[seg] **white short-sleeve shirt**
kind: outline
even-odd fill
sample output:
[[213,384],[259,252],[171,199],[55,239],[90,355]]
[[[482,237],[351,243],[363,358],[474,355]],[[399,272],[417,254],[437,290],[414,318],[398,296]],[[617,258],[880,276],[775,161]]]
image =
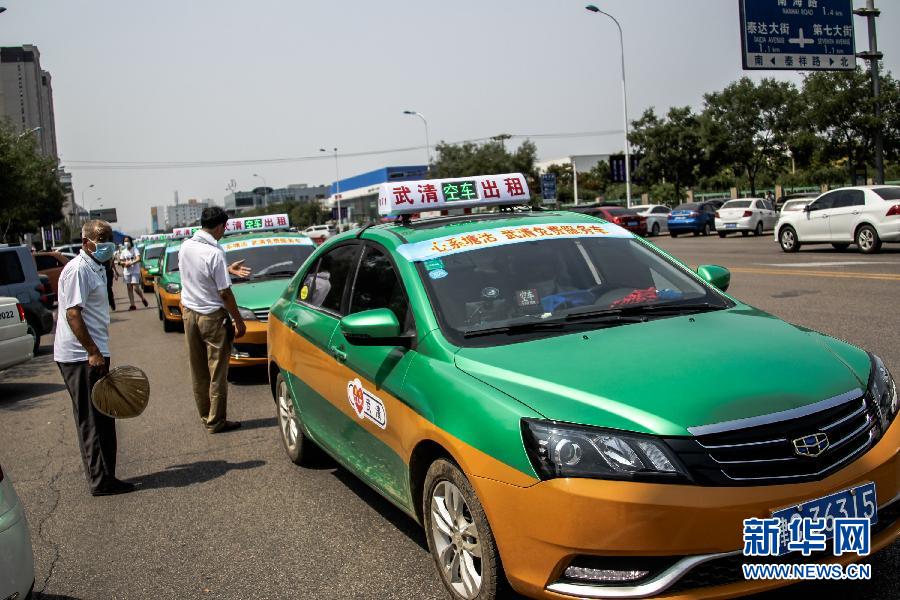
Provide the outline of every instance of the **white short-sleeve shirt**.
[[133,247],[130,249],[122,247],[119,254],[119,259],[123,262],[134,260],[139,261],[132,265],[123,267],[123,274],[127,276],[140,273],[141,266],[140,261],[141,257],[137,249]]
[[225,307],[219,292],[231,286],[231,280],[227,270],[224,250],[212,236],[201,229],[196,232],[193,237],[183,243],[179,251],[179,267],[181,279],[181,302],[184,307],[200,314],[210,314]]
[[98,263],[83,251],[66,264],[60,274],[58,284],[58,303],[59,313],[54,340],[54,360],[63,363],[88,361],[88,353],[75,336],[66,318],[66,311],[70,308],[78,306],[82,308],[81,314],[89,333],[103,356],[109,357],[109,326],[110,322],[105,269],[103,265]]

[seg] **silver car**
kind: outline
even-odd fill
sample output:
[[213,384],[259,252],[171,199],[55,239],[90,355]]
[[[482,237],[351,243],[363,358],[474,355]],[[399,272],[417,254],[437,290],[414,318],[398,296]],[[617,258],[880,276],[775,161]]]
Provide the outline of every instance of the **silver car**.
[[9,476],[5,474],[0,465],[0,599],[10,599],[23,600],[31,594],[35,581],[32,547],[28,525],[23,507],[13,487]]

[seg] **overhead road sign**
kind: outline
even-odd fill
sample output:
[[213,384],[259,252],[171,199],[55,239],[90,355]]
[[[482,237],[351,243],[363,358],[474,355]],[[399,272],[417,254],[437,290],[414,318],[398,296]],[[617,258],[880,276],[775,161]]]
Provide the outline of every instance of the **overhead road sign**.
[[518,172],[505,174],[465,177],[460,178],[397,182],[380,184],[378,206],[380,215],[399,215],[446,209],[467,208],[477,206],[506,205],[525,204],[531,199],[526,177]]
[[89,210],[89,216],[91,220],[97,219],[106,221],[110,223],[117,222],[117,213],[115,208],[105,208],[101,209]]
[[855,70],[855,45],[852,0],[739,0],[741,31],[743,70]]

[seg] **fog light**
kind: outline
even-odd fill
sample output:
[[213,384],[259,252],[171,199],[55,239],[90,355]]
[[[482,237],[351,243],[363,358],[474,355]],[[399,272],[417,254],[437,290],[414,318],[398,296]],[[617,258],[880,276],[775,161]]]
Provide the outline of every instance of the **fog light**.
[[650,571],[636,570],[622,570],[600,569],[570,566],[565,571],[564,576],[568,578],[586,581],[605,582],[632,582],[646,577]]

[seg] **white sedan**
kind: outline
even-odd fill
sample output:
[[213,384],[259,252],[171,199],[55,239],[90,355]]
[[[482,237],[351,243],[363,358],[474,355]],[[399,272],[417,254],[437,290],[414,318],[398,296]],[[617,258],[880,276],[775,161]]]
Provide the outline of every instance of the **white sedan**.
[[33,358],[34,339],[32,335],[28,333],[28,326],[23,308],[14,297],[0,297],[0,370],[25,362]]
[[857,186],[836,189],[822,194],[801,211],[782,212],[775,229],[775,238],[785,252],[796,252],[804,244],[831,243],[835,249],[845,250],[852,244],[856,244],[863,253],[879,252],[883,242],[900,242],[900,186],[882,186]]
[[647,227],[647,234],[651,236],[656,236],[663,232],[668,230],[668,217],[671,210],[669,207],[662,205],[638,205],[631,208],[646,219]]
[[719,237],[724,238],[729,232],[740,232],[745,236],[752,232],[757,236],[761,236],[764,230],[769,230],[773,228],[777,220],[777,214],[769,201],[759,198],[747,198],[731,200],[722,205],[715,213],[715,227]]

